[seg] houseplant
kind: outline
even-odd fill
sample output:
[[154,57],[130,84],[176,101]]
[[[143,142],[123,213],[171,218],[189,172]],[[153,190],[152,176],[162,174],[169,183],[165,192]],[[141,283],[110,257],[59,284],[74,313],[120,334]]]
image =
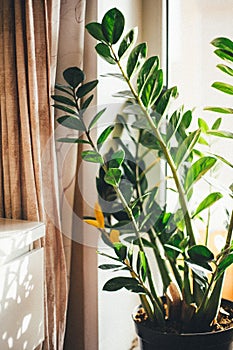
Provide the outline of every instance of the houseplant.
[[[119,73],[108,73],[111,79],[124,79],[127,89],[117,94],[127,99],[121,115],[117,115],[114,123],[106,127],[95,141],[92,132],[98,122],[109,111],[105,109],[99,110],[87,124],[85,116],[94,95],[88,95],[96,86],[98,81],[85,82],[84,72],[75,66],[64,70],[64,78],[67,84],[55,86],[61,93],[53,96],[56,108],[67,113],[56,120],[65,127],[81,132],[81,137],[63,137],[59,141],[83,144],[88,148],[82,151],[82,160],[99,164],[99,170],[96,180],[96,186],[99,196],[99,202],[95,206],[95,217],[85,218],[85,222],[98,228],[104,242],[113,249],[113,254],[99,253],[108,257],[112,263],[101,265],[100,268],[112,270],[117,275],[105,283],[103,290],[114,291],[124,288],[139,295],[141,305],[134,318],[143,349],[171,349],[181,349],[185,348],[206,349],[231,349],[232,345],[232,304],[226,302],[221,305],[222,288],[225,271],[233,262],[232,232],[233,224],[233,212],[228,213],[229,219],[226,230],[225,246],[215,254],[208,248],[211,207],[218,201],[222,200],[223,194],[213,189],[196,204],[193,200],[196,186],[219,163],[230,169],[232,165],[219,153],[213,155],[206,136],[232,139],[233,134],[220,129],[222,118],[218,117],[211,127],[205,119],[199,118],[197,128],[191,132],[192,111],[182,108],[169,114],[169,103],[178,95],[176,87],[163,88],[163,72],[159,66],[159,58],[155,56],[147,58],[147,43],[135,44],[137,37],[137,28],[132,29],[122,38],[125,19],[119,10],[113,8],[106,13],[101,23],[89,23],[86,27],[89,33],[99,42],[95,48],[98,54],[110,64],[119,66]],[[177,197],[177,207],[174,211],[168,210],[166,204],[161,204],[158,197],[159,183],[154,183],[149,187],[150,170],[161,160],[165,161],[170,172],[170,188]],[[229,39],[221,38],[212,42],[217,48],[216,53],[223,59],[233,61],[233,43]],[[194,229],[196,220],[205,220],[204,213],[208,212],[205,237],[198,241]],[[156,259],[163,286],[163,296],[157,291],[156,277],[151,268],[152,259]],[[214,87],[224,92],[232,94],[233,88],[230,84],[215,83]],[[233,113],[231,108],[210,107],[206,109],[221,113]],[[131,148],[124,144],[120,138],[125,133],[131,141]],[[225,65],[218,65],[223,72],[232,75],[232,69]],[[147,164],[147,155],[154,154],[155,158],[151,164]],[[218,331],[222,326],[221,321],[228,324],[228,330]],[[110,138],[113,144],[107,151],[105,146]],[[200,144],[206,145],[207,150],[198,148]],[[227,192],[232,197],[232,188]]]

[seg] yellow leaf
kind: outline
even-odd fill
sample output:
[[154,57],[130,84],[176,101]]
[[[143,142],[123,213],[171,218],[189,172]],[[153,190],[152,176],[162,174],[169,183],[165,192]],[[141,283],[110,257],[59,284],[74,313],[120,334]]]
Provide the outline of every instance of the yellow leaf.
[[118,230],[111,230],[110,235],[110,240],[112,243],[116,243],[119,242],[119,238],[120,234]]
[[95,216],[98,223],[98,226],[97,227],[101,229],[104,229],[105,225],[104,224],[104,216],[101,208],[98,202],[97,204],[96,202],[95,207]]
[[99,224],[97,220],[91,219],[82,220],[84,221],[84,222],[95,227],[99,228]]

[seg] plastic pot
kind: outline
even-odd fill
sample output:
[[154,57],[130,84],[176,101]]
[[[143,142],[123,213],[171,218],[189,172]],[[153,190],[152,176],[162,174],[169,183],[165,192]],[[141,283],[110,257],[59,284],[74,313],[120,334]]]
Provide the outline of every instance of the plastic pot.
[[[140,346],[140,350],[233,350],[233,328],[227,329],[222,331],[201,333],[179,334],[165,333],[161,333],[149,327],[147,327],[145,323],[141,323],[135,322],[136,332],[139,338]],[[226,301],[224,302],[233,307],[233,302]]]

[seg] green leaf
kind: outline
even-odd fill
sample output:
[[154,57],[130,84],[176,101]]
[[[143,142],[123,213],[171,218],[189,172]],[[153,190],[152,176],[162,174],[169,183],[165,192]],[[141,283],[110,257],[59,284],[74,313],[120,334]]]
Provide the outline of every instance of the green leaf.
[[213,130],[209,130],[207,133],[212,135],[225,138],[229,138],[232,139],[233,137],[233,133],[229,131],[225,131]]
[[102,31],[102,27],[100,23],[94,22],[92,22],[88,24],[87,23],[86,28],[87,30],[91,36],[100,41],[106,42],[106,38],[104,36]]
[[127,247],[123,244],[120,242],[118,242],[113,244],[114,248],[114,250],[116,254],[122,262],[123,261],[126,259],[127,251]]
[[81,109],[83,113],[88,107],[93,99],[94,95],[90,95],[81,105]]
[[99,265],[98,268],[102,269],[102,270],[115,269],[122,267],[122,265],[108,264],[101,264],[103,265]]
[[81,98],[85,96],[86,95],[97,86],[98,82],[98,80],[93,80],[95,81],[91,81],[85,84],[84,84],[78,88],[76,95],[79,98]]
[[208,157],[203,157],[199,159],[194,163],[192,165],[189,169],[186,176],[184,186],[186,191],[188,191],[192,184],[193,184],[197,181],[210,169],[214,166],[217,160],[213,157],[210,157],[206,156]]
[[104,16],[101,25],[103,34],[109,44],[115,44],[120,38],[123,32],[124,28],[125,20],[123,15],[117,8],[113,8],[108,11]]
[[51,98],[57,102],[64,103],[62,104],[68,105],[74,107],[76,107],[76,105],[74,101],[67,97],[60,95],[54,95],[50,96],[53,97]]
[[55,84],[55,88],[58,90],[70,95],[73,97],[73,94],[71,88],[68,86],[63,85],[59,84]]
[[209,127],[205,120],[201,118],[198,118],[198,125],[202,132],[205,133],[206,133],[209,128]]
[[125,80],[122,74],[120,73],[108,73],[104,74],[101,74],[101,77],[111,77],[109,78],[114,77],[121,80],[125,82]]
[[145,61],[139,72],[137,80],[137,86],[139,96],[141,92],[141,91],[150,75],[154,72],[158,70],[159,66],[159,58],[156,56],[152,56]]
[[228,94],[233,95],[233,86],[230,84],[225,83],[221,82],[216,82],[212,84],[212,87],[216,88],[216,89]]
[[110,168],[106,173],[104,177],[105,182],[113,186],[115,186],[119,184],[122,174],[121,170],[118,168]]
[[114,125],[111,125],[109,126],[102,132],[97,141],[98,149],[99,147],[99,150],[102,145],[106,140],[113,130],[114,129]]
[[122,150],[120,150],[116,152],[111,155],[111,160],[109,162],[109,168],[116,168],[120,167],[120,166],[124,160],[125,156],[125,152]]
[[166,134],[166,138],[167,142],[171,139],[176,132],[182,119],[182,112],[179,108],[178,110],[174,111],[174,112],[170,118],[167,127]]
[[141,94],[141,99],[145,107],[151,107],[155,102],[159,96],[162,90],[163,86],[163,72],[160,68],[158,71],[156,71],[150,75],[146,81]]
[[198,140],[200,136],[201,130],[199,129],[191,133],[190,134],[188,137],[186,137],[178,149],[177,153],[175,157],[175,163],[177,167],[189,156],[191,152]]
[[213,154],[216,158],[220,160],[224,163],[232,168],[233,168],[233,164],[232,163],[221,156],[216,154]]
[[192,217],[193,218],[202,211],[214,204],[217,201],[223,197],[223,196],[220,192],[216,192],[208,195],[198,206],[195,212]]
[[233,76],[233,69],[223,64],[218,64],[217,67],[218,68],[225,73],[231,76]]
[[144,131],[141,135],[140,140],[139,142],[145,147],[149,148],[150,149],[154,149],[159,150],[160,148],[159,144],[155,135],[152,133],[148,131]]
[[56,141],[61,142],[67,143],[82,144],[90,144],[90,142],[89,141],[77,138],[60,138]]
[[138,274],[139,272],[141,276],[143,281],[145,282],[146,277],[147,273],[147,262],[145,254],[145,252],[141,251],[139,251],[138,254]]
[[220,49],[226,50],[232,52],[233,54],[233,43],[229,38],[223,37],[219,37],[212,40],[211,44],[216,47]]
[[74,88],[76,88],[79,84],[83,82],[85,78],[85,74],[84,73],[80,68],[76,67],[69,67],[63,72],[63,76],[67,83],[73,87]]
[[133,292],[143,294],[145,293],[144,289],[141,286],[137,281],[136,279],[129,277],[116,277],[106,282],[103,288],[103,290],[108,291],[115,291],[125,288],[130,291]]
[[156,109],[155,109],[158,114],[162,116],[165,112],[167,109],[172,98],[177,98],[178,94],[177,87],[173,87],[171,88],[166,90],[163,94],[159,99],[157,106],[156,104]]
[[66,106],[57,104],[54,104],[53,107],[57,109],[61,110],[70,114],[72,114],[78,116],[80,115],[77,113],[78,112]]
[[57,119],[57,122],[65,127],[69,128],[70,129],[82,131],[85,131],[85,127],[81,120],[75,117],[71,116],[62,116]]
[[145,43],[140,43],[142,44],[138,44],[131,52],[128,58],[126,71],[127,69],[127,75],[129,79],[130,79],[133,74],[137,69],[145,58],[147,53],[147,44]]
[[205,107],[204,110],[212,111],[214,112],[228,114],[233,114],[233,110],[232,108],[220,107]]
[[133,46],[137,39],[138,33],[138,28],[136,27],[132,29],[131,29],[129,33],[124,37],[119,47],[118,51],[118,55],[119,59],[122,59],[127,53],[132,46]]
[[225,50],[219,49],[215,50],[214,53],[222,59],[225,60],[232,62],[233,62],[233,54],[230,52]]
[[229,253],[226,257],[225,256],[218,266],[218,270],[222,272],[226,270],[233,262],[233,253]]
[[[212,126],[211,129],[214,130],[218,130],[221,124],[222,120],[222,118],[220,118],[216,119],[216,120]],[[233,110],[232,111],[233,113]]]
[[83,160],[94,163],[98,163],[102,165],[104,164],[104,162],[102,157],[98,152],[90,150],[91,151],[83,151],[81,155]]
[[191,258],[193,262],[197,263],[208,262],[212,261],[214,259],[214,255],[206,246],[202,245],[196,245],[189,248],[188,253],[189,257]]
[[106,110],[106,108],[103,109],[96,114],[91,121],[88,127],[88,131],[89,130],[96,124],[99,119],[103,114]]
[[110,49],[107,45],[103,43],[100,43],[96,45],[95,48],[99,56],[100,56],[109,63],[112,64],[116,64],[116,62],[114,58],[111,54]]

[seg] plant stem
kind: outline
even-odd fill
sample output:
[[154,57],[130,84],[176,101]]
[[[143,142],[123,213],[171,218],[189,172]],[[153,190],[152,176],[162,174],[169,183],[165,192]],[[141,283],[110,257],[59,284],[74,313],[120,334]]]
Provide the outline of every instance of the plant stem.
[[158,129],[155,125],[153,120],[150,115],[149,111],[145,108],[140,98],[136,92],[130,80],[127,76],[111,45],[110,44],[110,49],[119,68],[122,74],[132,93],[141,109],[145,116],[160,145],[164,155],[171,170],[179,195],[180,202],[186,226],[187,233],[190,237],[190,243],[189,241],[190,246],[195,245],[196,243],[193,231],[191,220],[191,216],[190,216],[184,190],[179,178],[175,164],[167,147]]

